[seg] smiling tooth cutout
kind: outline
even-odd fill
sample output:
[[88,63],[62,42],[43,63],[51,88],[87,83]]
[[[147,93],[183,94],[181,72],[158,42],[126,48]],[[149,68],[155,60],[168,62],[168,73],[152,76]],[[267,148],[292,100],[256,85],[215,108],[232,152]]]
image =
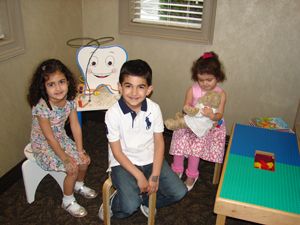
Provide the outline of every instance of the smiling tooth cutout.
[[115,45],[113,46],[85,46],[78,49],[77,54],[77,62],[78,64],[84,79],[85,92],[92,92],[101,87],[105,87],[110,93],[114,94],[118,94],[118,87],[117,87],[119,76],[120,70],[123,64],[123,63],[127,61],[127,53],[124,48]]

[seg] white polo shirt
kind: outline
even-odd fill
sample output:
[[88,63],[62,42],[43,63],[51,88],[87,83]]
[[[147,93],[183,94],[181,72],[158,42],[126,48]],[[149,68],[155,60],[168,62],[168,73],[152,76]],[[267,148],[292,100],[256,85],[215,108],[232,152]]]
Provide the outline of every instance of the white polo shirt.
[[[107,128],[107,137],[109,142],[114,142],[120,140],[123,153],[126,155],[133,164],[140,166],[149,164],[153,162],[154,152],[154,133],[162,133],[164,130],[164,126],[161,111],[159,105],[147,98],[142,102],[141,111],[136,113],[129,108],[124,101],[122,97],[120,100],[113,105],[106,113],[105,117],[105,121]],[[109,167],[120,165],[118,161],[115,159],[109,146]]]

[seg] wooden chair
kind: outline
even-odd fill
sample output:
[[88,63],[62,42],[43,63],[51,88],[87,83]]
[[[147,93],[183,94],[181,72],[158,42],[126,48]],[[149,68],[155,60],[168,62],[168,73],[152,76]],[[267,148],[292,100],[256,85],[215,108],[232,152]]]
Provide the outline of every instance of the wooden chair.
[[218,184],[219,182],[222,169],[222,165],[224,164],[221,163],[215,163],[214,172],[213,179],[212,183],[214,184]]
[[[102,190],[103,204],[103,215],[104,225],[110,225],[110,197],[111,195],[115,190],[112,184],[111,178],[110,177],[104,182]],[[155,223],[155,219],[156,199],[156,193],[154,193],[149,196],[149,210],[148,225],[154,225]]]

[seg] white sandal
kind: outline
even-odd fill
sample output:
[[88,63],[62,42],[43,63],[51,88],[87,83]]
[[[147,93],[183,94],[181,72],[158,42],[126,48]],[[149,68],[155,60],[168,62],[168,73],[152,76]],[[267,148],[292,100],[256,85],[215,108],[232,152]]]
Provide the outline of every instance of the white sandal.
[[80,206],[75,200],[73,201],[69,204],[66,207],[62,202],[62,208],[71,214],[72,216],[77,217],[83,217],[87,215],[87,212],[84,207]]
[[77,190],[74,190],[74,192],[79,194],[88,199],[92,199],[96,197],[97,197],[97,195],[96,191],[84,185],[82,186]]
[[186,181],[184,182],[188,190],[188,191],[192,190],[195,184],[198,179],[198,177],[196,177],[193,182],[192,185],[187,185]]

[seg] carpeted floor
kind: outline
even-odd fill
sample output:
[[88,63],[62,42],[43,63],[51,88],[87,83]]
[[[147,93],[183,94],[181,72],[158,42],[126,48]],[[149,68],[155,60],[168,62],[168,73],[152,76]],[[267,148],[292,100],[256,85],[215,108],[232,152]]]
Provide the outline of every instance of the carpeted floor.
[[[107,167],[107,141],[105,135],[104,122],[92,120],[85,120],[83,126],[84,140],[84,144],[92,159],[86,180],[86,184],[97,190],[100,195],[95,199],[87,200],[80,196],[76,196],[79,203],[87,209],[88,213],[86,217],[78,219],[71,216],[61,208],[62,193],[57,183],[50,177],[44,178],[38,187],[35,197],[35,201],[31,204],[27,203],[22,178],[17,182],[7,191],[0,195],[0,225],[87,225],[104,224],[97,216],[98,210],[102,202],[101,189],[103,183],[107,177],[106,171]],[[214,225],[216,221],[216,216],[213,211],[215,196],[217,189],[217,185],[213,185],[211,181],[213,176],[214,164],[209,162],[200,161],[200,176],[193,190],[181,201],[169,207],[158,209],[156,217],[156,225]],[[140,211],[139,211],[129,218],[120,220],[112,219],[112,225],[140,225],[147,224],[147,220]],[[227,218],[226,225],[252,225],[255,224],[235,219]],[[171,139],[171,134],[165,134],[166,150],[166,158],[170,163],[170,158],[168,154],[168,150]]]

